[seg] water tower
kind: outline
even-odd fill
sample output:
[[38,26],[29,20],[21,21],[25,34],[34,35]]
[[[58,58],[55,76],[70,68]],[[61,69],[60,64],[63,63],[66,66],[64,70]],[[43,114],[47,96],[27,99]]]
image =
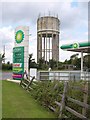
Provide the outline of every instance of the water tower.
[[45,61],[49,61],[51,59],[58,61],[59,61],[59,32],[60,22],[58,18],[58,17],[49,16],[45,16],[43,17],[39,17],[37,20],[37,61],[38,63],[39,59],[43,58]]

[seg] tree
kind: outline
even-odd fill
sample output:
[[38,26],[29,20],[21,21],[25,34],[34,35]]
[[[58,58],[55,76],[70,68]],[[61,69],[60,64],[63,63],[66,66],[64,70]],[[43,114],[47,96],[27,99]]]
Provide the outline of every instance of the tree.
[[63,62],[58,62],[58,70],[60,70],[64,69],[63,63],[64,64]]
[[85,55],[84,58],[84,67],[88,69],[90,69],[90,55]]
[[70,59],[74,59],[78,57],[79,54],[77,53],[75,54],[73,54],[70,58]]
[[80,70],[81,68],[81,58],[79,58],[76,60],[75,67],[76,65],[76,69]]
[[71,61],[71,65],[72,64],[76,66],[78,58],[79,53],[78,55],[77,53],[75,54],[70,57]]
[[57,61],[56,61],[52,59],[50,60],[49,61],[49,67],[52,69],[56,69],[57,67]]
[[29,54],[29,61],[28,59],[29,65],[29,69],[32,68],[36,68],[37,66],[36,62],[34,61],[36,60],[32,58],[33,54]]
[[[81,63],[80,64],[80,59],[78,57],[79,54],[77,54],[79,53],[73,54],[68,61],[67,59],[62,63],[64,67],[65,65],[69,66],[70,65],[74,65],[72,66],[74,70],[75,69],[80,69]],[[66,68],[64,68],[64,69],[65,69]]]
[[48,62],[47,62],[42,58],[40,58],[38,62],[38,69],[40,69],[44,70],[48,69]]
[[5,60],[5,52],[4,54],[0,54],[0,63],[4,62]]
[[9,66],[10,62],[10,61],[8,61],[7,63]]

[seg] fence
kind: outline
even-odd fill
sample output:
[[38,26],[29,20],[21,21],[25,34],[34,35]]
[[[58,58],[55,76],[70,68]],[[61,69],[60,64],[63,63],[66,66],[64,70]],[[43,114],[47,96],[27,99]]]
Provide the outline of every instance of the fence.
[[[66,83],[65,81],[64,86],[63,94],[60,94],[60,95],[62,98],[61,102],[55,101],[55,102],[60,108],[59,112],[58,115],[59,113],[59,118],[62,118],[63,114],[63,110],[64,112],[65,110],[69,112],[75,116],[82,119],[87,119],[86,114],[87,116],[87,109],[89,114],[90,112],[90,106],[88,103],[87,105],[88,99],[88,95],[89,97],[88,90],[89,90],[88,87],[88,82],[85,82],[83,88],[80,88],[80,85],[79,87],[75,86],[70,86],[67,81]],[[68,92],[66,92],[70,89],[68,88],[73,88],[75,90],[80,90],[83,94],[83,102],[80,101],[75,99],[74,97],[74,99],[68,96]],[[75,104],[77,104],[77,105],[82,107],[82,113],[80,113],[76,111],[67,105],[68,100],[69,101]],[[54,108],[49,106],[53,111],[56,111]],[[65,116],[65,117],[69,118],[66,116]],[[77,109],[78,111],[78,108]]]
[[90,72],[82,72],[82,73],[79,71],[38,71],[37,74],[37,80],[65,80],[63,81],[72,80],[88,80],[86,81],[90,80]]
[[23,78],[20,82],[20,86],[21,86],[27,90],[30,88],[33,89],[30,87],[33,82],[33,81],[35,78],[35,76],[31,76],[26,73],[24,73],[23,77],[24,75],[24,80]]
[[[89,93],[90,95],[89,87],[90,83],[88,81],[84,81],[81,83],[83,83],[82,85],[80,84],[81,85],[77,84],[76,85],[74,84],[79,82],[75,81],[77,82],[71,81],[62,81],[64,82],[63,93],[61,94],[59,93],[60,98],[61,96],[61,101],[54,101],[54,102],[59,108],[58,114],[58,118],[66,118],[64,117],[68,118],[67,114],[66,116],[65,114],[65,110],[72,114],[78,118],[85,119],[90,118],[90,115],[88,118],[87,114],[87,110],[89,114],[90,112],[90,98]],[[33,81],[35,78],[36,77],[32,77],[31,81],[29,78],[31,76],[25,76],[28,78],[26,78],[22,81],[21,81],[20,85],[26,89],[28,91],[33,90],[33,87],[32,89],[31,84],[35,85],[36,87],[38,83],[37,81],[37,84],[33,83]],[[73,97],[69,95],[69,90],[70,92],[70,94],[73,90],[80,91],[80,93],[84,94],[82,95],[83,97],[82,101],[78,100],[77,98],[73,98]],[[74,106],[77,105],[81,107],[82,109],[82,111],[81,114],[79,110],[78,112],[78,106],[76,111],[74,108],[71,108]],[[56,113],[57,112],[57,108],[54,108],[54,106],[49,106],[51,105],[47,106]],[[68,102],[72,102],[74,104],[70,106],[69,107]],[[57,85],[57,83],[56,83],[53,89],[54,90],[56,89]],[[42,81],[43,83],[43,80]],[[80,94],[79,95],[80,97]]]

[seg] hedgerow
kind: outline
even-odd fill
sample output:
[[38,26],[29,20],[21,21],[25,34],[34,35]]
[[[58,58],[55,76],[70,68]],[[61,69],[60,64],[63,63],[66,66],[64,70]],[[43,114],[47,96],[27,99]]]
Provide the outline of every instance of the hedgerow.
[[[56,81],[58,80],[52,81],[47,80],[49,81],[47,81],[41,81],[35,82],[33,83],[37,85],[33,85],[32,83],[31,87],[34,89],[32,90],[30,90],[30,94],[42,105],[45,107],[52,106],[54,108],[56,108],[56,113],[58,113],[60,109],[60,107],[55,104],[55,101],[61,102],[61,98],[62,99],[60,95],[61,94],[63,94],[64,86],[64,82]],[[69,87],[67,93],[68,96],[72,98],[80,101],[83,102],[83,92],[79,91],[81,90],[76,89],[76,90],[69,86],[76,86],[77,86],[81,88],[84,88],[84,82],[82,81],[71,81],[69,82],[68,83],[68,87]],[[74,102],[67,101],[67,106],[68,106],[76,111],[80,113],[82,113],[82,107],[79,106],[79,105],[72,103]],[[65,110],[64,109],[64,114],[68,116],[70,118],[76,118],[75,116]],[[88,114],[90,111],[87,111],[87,117],[90,118],[90,115]],[[90,104],[90,95],[88,98],[88,104]]]

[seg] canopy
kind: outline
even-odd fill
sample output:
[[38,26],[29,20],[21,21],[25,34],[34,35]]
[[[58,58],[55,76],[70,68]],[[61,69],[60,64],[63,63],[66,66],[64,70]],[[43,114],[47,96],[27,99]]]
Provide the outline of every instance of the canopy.
[[90,51],[90,42],[87,42],[79,43],[76,42],[72,44],[62,45],[60,48],[64,50],[78,52],[89,53]]
[[60,48],[64,50],[77,52],[81,52],[81,74],[83,71],[83,53],[90,53],[90,42],[87,42],[79,43],[76,42],[72,44],[62,45]]

